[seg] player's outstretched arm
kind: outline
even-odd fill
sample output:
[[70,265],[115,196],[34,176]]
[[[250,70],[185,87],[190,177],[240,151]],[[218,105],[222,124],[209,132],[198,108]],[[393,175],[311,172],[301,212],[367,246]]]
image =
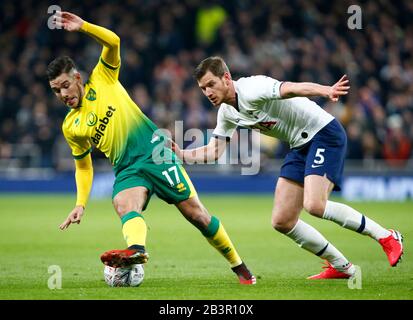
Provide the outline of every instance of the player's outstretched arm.
[[227,142],[224,140],[213,137],[208,144],[202,147],[192,149],[188,150],[181,150],[179,146],[174,142],[172,140],[172,149],[182,161],[190,164],[193,163],[206,163],[216,161],[223,153],[225,151]]
[[91,190],[93,179],[93,168],[91,155],[89,154],[83,158],[79,160],[75,160],[76,169],[75,176],[77,191],[77,199],[75,208],[72,210],[64,222],[58,227],[62,230],[68,228],[70,224],[74,223],[79,224],[84,214],[84,210]]
[[343,75],[341,79],[336,83],[332,86],[326,86],[315,83],[305,82],[293,83],[295,82],[282,82],[280,89],[280,94],[281,98],[303,97],[307,97],[320,96],[328,98],[333,101],[338,101],[339,97],[348,94],[348,90],[350,89],[349,82],[347,75]]
[[120,38],[113,32],[107,29],[93,24],[85,21],[78,16],[72,13],[68,12],[62,12],[58,11],[55,15],[55,23],[57,27],[72,32],[79,31],[85,33],[93,38],[104,47],[102,53],[102,57],[105,62],[113,66],[117,66],[120,61]]

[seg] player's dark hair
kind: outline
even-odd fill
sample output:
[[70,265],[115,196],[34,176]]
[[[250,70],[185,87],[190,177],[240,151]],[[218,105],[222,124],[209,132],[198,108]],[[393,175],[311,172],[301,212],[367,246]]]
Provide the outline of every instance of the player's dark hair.
[[49,81],[53,80],[63,73],[68,73],[73,69],[77,69],[75,64],[73,60],[70,57],[66,56],[62,56],[57,58],[50,62],[47,68],[46,73],[49,80]]
[[225,72],[229,73],[229,69],[226,64],[224,60],[220,57],[216,56],[212,56],[205,59],[197,66],[194,72],[194,75],[195,79],[199,81],[205,74],[209,71],[215,76],[222,78]]

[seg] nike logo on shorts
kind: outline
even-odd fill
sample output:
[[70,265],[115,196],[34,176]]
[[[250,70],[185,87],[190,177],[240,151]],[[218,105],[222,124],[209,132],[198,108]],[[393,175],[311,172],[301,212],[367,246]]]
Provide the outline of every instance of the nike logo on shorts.
[[311,167],[313,168],[317,168],[322,166],[324,165],[315,165],[313,163]]

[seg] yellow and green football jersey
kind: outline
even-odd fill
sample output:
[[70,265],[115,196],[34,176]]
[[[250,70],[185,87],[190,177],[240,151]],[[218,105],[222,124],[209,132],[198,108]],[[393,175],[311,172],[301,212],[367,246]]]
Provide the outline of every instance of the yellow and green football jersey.
[[[118,80],[120,66],[111,66],[101,58],[86,83],[84,96],[79,107],[70,111],[67,115],[62,126],[63,132],[75,159],[80,159],[88,154],[94,145],[109,158],[116,171],[128,166],[134,162],[150,158],[153,150],[163,139],[153,133],[159,129],[139,108],[132,100]],[[171,152],[172,157],[176,160],[175,155]]]

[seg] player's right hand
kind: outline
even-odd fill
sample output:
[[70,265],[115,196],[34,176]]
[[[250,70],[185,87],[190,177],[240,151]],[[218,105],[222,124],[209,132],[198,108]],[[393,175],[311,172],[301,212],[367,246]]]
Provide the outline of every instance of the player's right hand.
[[78,16],[69,12],[65,12],[57,11],[54,16],[54,20],[56,25],[58,28],[62,28],[68,31],[79,31],[82,26],[84,22],[85,21]]
[[63,230],[68,228],[70,224],[75,223],[79,224],[84,213],[84,207],[82,206],[76,206],[71,212],[66,219],[59,227],[62,231]]

